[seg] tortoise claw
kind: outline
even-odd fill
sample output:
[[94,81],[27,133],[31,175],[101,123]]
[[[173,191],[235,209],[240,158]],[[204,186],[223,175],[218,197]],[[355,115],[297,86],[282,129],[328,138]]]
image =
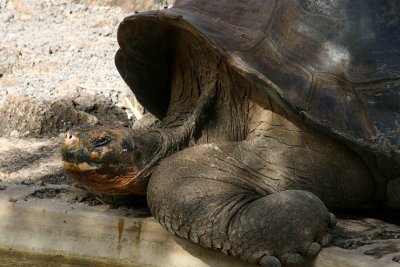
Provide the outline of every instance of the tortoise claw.
[[264,256],[259,260],[259,264],[262,266],[273,267],[281,267],[281,263],[277,257],[273,256]]
[[336,226],[337,222],[337,220],[334,214],[330,213],[329,214],[330,218],[329,219],[329,226],[332,227]]
[[304,259],[303,256],[298,253],[293,253],[295,254],[291,254],[286,258],[285,263],[287,265],[300,265],[304,263]]
[[312,257],[317,255],[321,250],[322,248],[320,244],[315,242],[313,242],[310,246],[307,252],[307,255]]
[[327,234],[322,238],[321,243],[322,247],[325,247],[329,245],[332,241],[332,235],[328,233],[329,234]]

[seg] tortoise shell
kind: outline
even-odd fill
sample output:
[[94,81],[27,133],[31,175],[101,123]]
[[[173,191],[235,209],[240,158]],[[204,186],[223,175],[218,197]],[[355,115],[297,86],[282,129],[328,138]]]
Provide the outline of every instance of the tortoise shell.
[[396,0],[368,0],[361,2],[338,0],[251,0],[247,1],[233,0],[184,0],[176,2],[174,8],[138,14],[128,17],[121,23],[118,34],[118,40],[121,47],[116,56],[117,68],[140,102],[151,112],[159,117],[163,117],[168,106],[169,94],[169,35],[171,31],[187,31],[204,40],[219,53],[234,70],[285,108],[295,112],[311,125],[350,145],[388,178],[400,177],[400,2]]

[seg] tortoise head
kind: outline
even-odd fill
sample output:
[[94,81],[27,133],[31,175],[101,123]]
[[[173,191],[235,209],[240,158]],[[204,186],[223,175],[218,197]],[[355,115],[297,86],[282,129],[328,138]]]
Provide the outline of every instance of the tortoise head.
[[101,127],[90,127],[85,128],[75,128],[65,133],[62,145],[62,156],[66,172],[82,184],[96,191],[110,195],[140,194],[142,195],[146,194],[147,183],[156,159],[162,146],[160,142],[161,135],[157,132],[136,130],[126,128],[108,129]]

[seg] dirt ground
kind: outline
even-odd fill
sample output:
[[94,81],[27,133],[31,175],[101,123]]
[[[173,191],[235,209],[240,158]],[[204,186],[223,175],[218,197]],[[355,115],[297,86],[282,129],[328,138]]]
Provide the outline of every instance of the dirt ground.
[[160,0],[147,0],[143,1],[127,0],[75,0],[71,1],[61,0],[0,0],[0,103],[8,95],[24,95],[48,100],[62,96],[68,96],[74,93],[79,93],[98,95],[104,95],[118,105],[123,105],[122,100],[126,95],[130,95],[130,91],[120,77],[114,65],[114,55],[118,48],[116,37],[118,25],[125,16],[148,9],[164,8],[171,5],[166,1]]
[[[134,12],[140,12],[151,9],[169,8],[173,1],[151,0],[144,1],[126,0],[104,0],[100,1],[84,0],[65,1],[61,0],[0,0],[0,80],[0,194],[7,194],[9,201],[22,201],[32,198],[43,198],[48,199],[61,198],[67,201],[98,205],[103,204],[103,200],[89,192],[69,178],[63,171],[60,150],[60,145],[62,133],[72,127],[87,124],[116,125],[130,127],[143,111],[118,73],[114,65],[114,55],[118,48],[116,37],[119,22],[126,16]],[[144,203],[143,199],[138,199],[137,203]],[[120,198],[118,203],[125,203]]]

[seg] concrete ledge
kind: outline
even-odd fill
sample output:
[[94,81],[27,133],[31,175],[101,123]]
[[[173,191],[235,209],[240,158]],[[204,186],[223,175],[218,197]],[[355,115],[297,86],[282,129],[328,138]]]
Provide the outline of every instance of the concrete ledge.
[[[81,203],[71,204],[58,199],[29,199],[25,201],[10,202],[5,196],[0,196],[0,246],[16,250],[53,255],[60,255],[107,262],[138,266],[189,266],[193,267],[214,266],[230,266],[235,267],[252,266],[237,259],[199,248],[192,245],[185,241],[175,238],[164,229],[152,218],[147,216],[144,211],[127,209],[109,209],[107,205],[91,207]],[[324,249],[314,261],[307,262],[305,266],[400,266],[399,264],[391,261],[392,255],[377,259],[363,254],[358,250],[346,250],[334,247]]]
[[[15,250],[54,255],[59,255],[76,257],[93,260],[101,260],[129,265],[142,266],[191,266],[195,267],[206,266],[250,266],[233,258],[192,246],[186,242],[176,239],[164,229],[152,218],[147,216],[143,218],[143,212],[125,209],[109,210],[106,205],[91,207],[81,204],[69,204],[54,200],[45,200],[37,199],[25,201],[10,202],[2,196],[0,203],[0,246]],[[176,241],[181,242],[179,246]]]

